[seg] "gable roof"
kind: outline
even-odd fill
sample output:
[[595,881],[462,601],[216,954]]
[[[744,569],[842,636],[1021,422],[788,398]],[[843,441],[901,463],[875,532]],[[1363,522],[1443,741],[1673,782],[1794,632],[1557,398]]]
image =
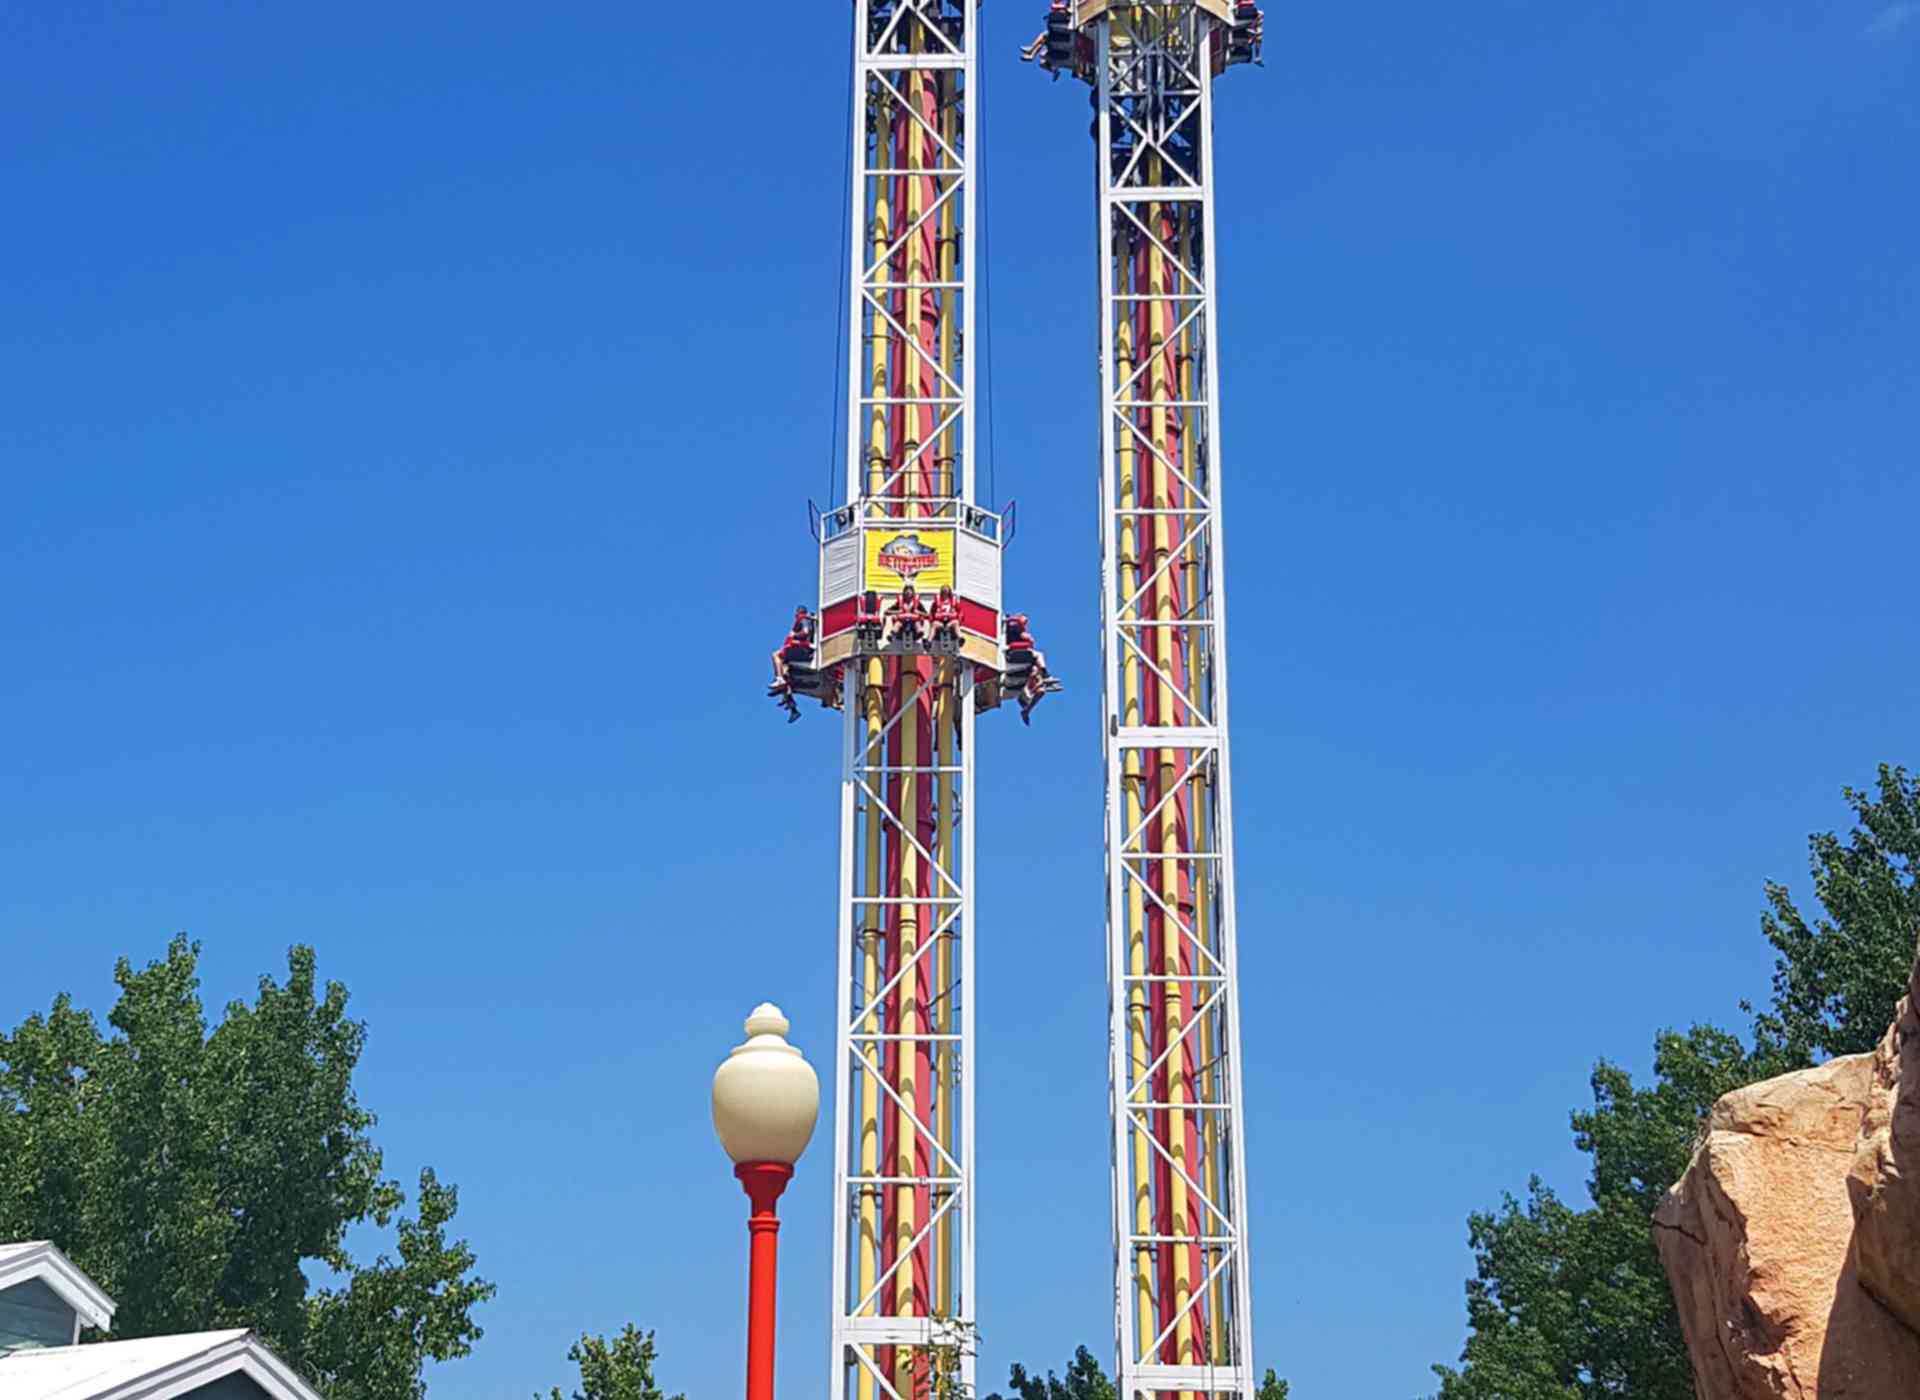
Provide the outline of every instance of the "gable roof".
[[0,1392],[9,1400],[172,1400],[228,1375],[242,1372],[274,1400],[322,1400],[318,1393],[246,1329],[231,1329],[64,1347],[26,1350],[0,1355]]
[[78,1314],[85,1324],[101,1331],[109,1329],[117,1304],[49,1240],[0,1244],[0,1292],[36,1278],[41,1280]]

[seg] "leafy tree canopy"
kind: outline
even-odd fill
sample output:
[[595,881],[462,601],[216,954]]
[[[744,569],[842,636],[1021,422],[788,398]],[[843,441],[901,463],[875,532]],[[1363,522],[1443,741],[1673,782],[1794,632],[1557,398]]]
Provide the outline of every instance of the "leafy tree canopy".
[[[312,949],[292,948],[284,985],[262,976],[254,1002],[233,1001],[211,1033],[198,995],[197,946],[178,936],[161,959],[137,970],[123,958],[114,971],[119,993],[106,1033],[64,993],[0,1040],[0,1237],[53,1239],[116,1299],[115,1338],[240,1326],[251,1328],[333,1400],[419,1400],[424,1362],[465,1356],[482,1333],[471,1314],[495,1289],[475,1275],[472,1251],[445,1234],[458,1206],[456,1192],[427,1169],[420,1176],[412,1215],[368,1133],[376,1121],[357,1101],[351,1080],[365,1043],[365,1027],[346,1015],[347,991],[338,983],[317,984]],[[396,1255],[358,1261],[345,1247],[350,1226],[393,1227]],[[311,1285],[308,1266],[330,1281]]]
[[[657,1355],[653,1331],[642,1332],[630,1322],[611,1342],[601,1336],[585,1334],[569,1349],[568,1358],[579,1366],[580,1388],[573,1392],[572,1400],[669,1400],[655,1381],[653,1370]],[[560,1387],[553,1387],[547,1400],[565,1400]],[[685,1400],[684,1395],[675,1395],[670,1400]]]
[[1885,1033],[1913,962],[1920,912],[1920,782],[1900,767],[1880,766],[1876,793],[1843,789],[1858,824],[1843,843],[1834,833],[1815,834],[1809,841],[1814,891],[1825,915],[1809,925],[1784,886],[1768,883],[1762,930],[1777,953],[1771,1008],[1756,1018],[1756,1035],[1764,1052],[1796,1067],[1827,1057],[1870,1051]]
[[[1077,1348],[1063,1378],[1050,1371],[1043,1378],[1031,1374],[1019,1362],[1011,1365],[1007,1397],[997,1392],[987,1400],[1116,1400],[1116,1387],[1087,1348],[1083,1345]],[[1288,1384],[1269,1367],[1257,1391],[1257,1400],[1288,1400]]]
[[1044,1378],[1029,1374],[1023,1365],[1016,1362],[1011,1365],[1008,1386],[1011,1395],[1004,1396],[996,1392],[987,1400],[1116,1400],[1115,1387],[1091,1352],[1084,1345],[1077,1347],[1063,1379],[1049,1371]]
[[1845,841],[1826,833],[1810,838],[1812,875],[1823,916],[1808,924],[1783,885],[1768,884],[1762,930],[1777,954],[1771,1006],[1755,1018],[1753,1045],[1711,1025],[1656,1036],[1653,1083],[1641,1088],[1619,1067],[1602,1060],[1591,1075],[1593,1107],[1571,1114],[1575,1144],[1591,1158],[1588,1208],[1571,1207],[1535,1178],[1523,1202],[1507,1195],[1499,1209],[1468,1219],[1477,1275],[1466,1283],[1469,1333],[1459,1369],[1437,1365],[1441,1400],[1693,1400],[1694,1390],[1680,1325],[1655,1248],[1651,1217],[1666,1189],[1684,1173],[1709,1108],[1724,1092],[1834,1055],[1868,1050],[1878,1041],[1903,993],[1920,926],[1920,786],[1902,768],[1881,767],[1875,794],[1844,789],[1858,823]]

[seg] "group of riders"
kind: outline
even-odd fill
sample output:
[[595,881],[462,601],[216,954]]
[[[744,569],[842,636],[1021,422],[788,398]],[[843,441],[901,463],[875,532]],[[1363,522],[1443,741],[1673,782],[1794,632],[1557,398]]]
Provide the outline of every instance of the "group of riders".
[[[929,605],[909,581],[892,601],[883,607],[876,592],[867,590],[857,601],[855,637],[864,650],[918,652],[957,656],[960,648],[960,608],[951,586],[942,586]],[[814,668],[818,620],[804,605],[797,608],[787,637],[771,656],[774,679],[767,692],[781,703],[791,723],[801,717],[795,696],[808,695],[837,710],[843,705],[843,667]],[[1035,647],[1025,614],[1008,614],[1003,620],[1004,669],[1000,675],[1001,692],[1018,697],[1023,722],[1030,723],[1030,713],[1044,695],[1060,689],[1062,684],[1049,673],[1044,654]]]

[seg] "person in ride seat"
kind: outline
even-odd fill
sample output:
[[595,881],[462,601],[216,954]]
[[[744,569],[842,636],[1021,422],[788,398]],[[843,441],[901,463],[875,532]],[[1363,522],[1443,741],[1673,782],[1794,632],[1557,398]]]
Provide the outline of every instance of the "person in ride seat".
[[905,582],[896,600],[885,609],[885,619],[878,646],[883,651],[889,647],[896,633],[903,634],[909,644],[922,644],[926,639],[928,614],[911,582]]
[[1025,614],[1011,614],[1006,617],[1003,628],[1008,681],[1020,684],[1019,700],[1023,723],[1030,723],[1030,712],[1044,695],[1062,689],[1061,683],[1049,673],[1044,653],[1035,646]]
[[939,590],[930,609],[930,619],[936,640],[958,643],[958,636],[960,613],[957,600],[950,585],[943,585]]
[[1075,34],[1071,9],[1066,0],[1051,0],[1046,29],[1021,51],[1022,60],[1030,62],[1045,58],[1045,67],[1057,70],[1070,68]]
[[832,710],[840,710],[844,708],[844,691],[845,671],[843,666],[837,665],[829,669],[824,676],[819,698],[825,707]]
[[1008,614],[1003,620],[1003,633],[1009,670],[1019,669],[1024,671],[1033,664],[1038,655],[1028,628],[1028,617],[1023,614]]
[[789,663],[804,663],[812,659],[815,630],[814,618],[805,605],[796,608],[791,630],[780,646],[771,653],[774,680],[767,690],[769,695],[788,694],[790,690]]
[[1227,34],[1227,57],[1230,64],[1260,62],[1264,36],[1264,13],[1253,0],[1236,0],[1233,10],[1232,25]]

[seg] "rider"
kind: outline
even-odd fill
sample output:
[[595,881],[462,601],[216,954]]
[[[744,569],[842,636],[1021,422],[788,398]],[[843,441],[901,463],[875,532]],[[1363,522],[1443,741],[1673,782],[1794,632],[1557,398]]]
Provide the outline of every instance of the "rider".
[[825,707],[831,710],[841,710],[844,706],[844,687],[845,671],[843,666],[835,665],[824,674],[818,698]]
[[960,613],[957,601],[951,585],[944,585],[939,590],[929,612],[934,636],[937,640],[957,643]]
[[812,659],[815,628],[813,616],[803,604],[796,608],[791,630],[780,646],[775,649],[771,655],[774,680],[768,689],[769,696],[790,693],[789,663],[803,663]]
[[919,599],[911,581],[903,583],[899,597],[885,609],[885,619],[879,642],[879,650],[887,650],[896,632],[903,632],[910,643],[922,643],[925,639],[926,624],[928,619],[926,609]]
[[1036,647],[1029,629],[1027,615],[1009,614],[1003,624],[1009,676],[1025,672],[1019,700],[1023,723],[1030,723],[1031,711],[1044,695],[1062,689],[1061,683],[1048,670],[1045,654]]

